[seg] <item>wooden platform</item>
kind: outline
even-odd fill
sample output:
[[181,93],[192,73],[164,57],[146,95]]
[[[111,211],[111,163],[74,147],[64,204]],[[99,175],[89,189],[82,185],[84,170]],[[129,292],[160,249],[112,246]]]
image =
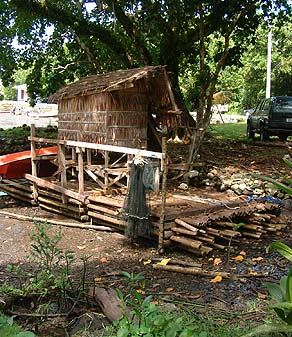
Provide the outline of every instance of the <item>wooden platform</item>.
[[[146,158],[151,161],[154,172],[155,191],[149,195],[150,219],[152,226],[151,236],[158,242],[158,250],[162,252],[165,247],[171,246],[186,250],[199,255],[210,253],[213,249],[225,249],[231,245],[238,243],[243,238],[259,239],[262,235],[281,231],[286,225],[286,220],[278,216],[278,204],[250,202],[238,199],[231,200],[223,193],[216,193],[199,189],[184,191],[172,189],[171,185],[167,186],[167,172],[168,168],[165,138],[163,142],[163,149],[161,153],[129,148],[98,144],[71,141],[36,138],[32,126],[31,143],[31,156],[32,174],[26,174],[24,179],[3,179],[0,183],[0,190],[7,192],[10,196],[33,205],[38,205],[46,210],[85,222],[90,221],[93,226],[105,225],[117,230],[124,232],[127,224],[122,214],[129,179],[130,169],[129,162],[136,159]],[[56,158],[56,172],[48,178],[42,178],[37,176],[37,167],[39,159],[36,155],[36,143],[54,144],[58,146],[58,154]]]
[[[239,200],[227,201],[223,194],[217,193],[215,198],[209,198],[204,195],[199,196],[185,192],[168,192],[165,205],[165,214],[163,236],[163,247],[176,247],[200,255],[208,254],[215,249],[225,249],[229,246],[237,244],[244,238],[259,239],[265,234],[275,235],[287,226],[285,219],[278,215],[279,205],[272,203],[263,203],[253,202],[249,203]],[[34,201],[32,192],[33,188],[31,180],[25,179],[4,179],[0,184],[0,190],[7,192],[10,196],[33,205],[37,205],[46,210],[85,222],[90,221],[93,226],[105,225],[123,233],[127,224],[122,216],[126,189],[98,190],[92,188],[92,184],[87,184],[84,193],[81,197],[76,189],[76,183],[70,181],[68,186],[71,192],[67,199],[67,203],[62,202],[62,189],[59,182],[49,177],[50,181],[42,179],[47,187],[38,186],[38,203]],[[152,226],[152,238],[158,241],[161,211],[161,195],[151,193],[149,206],[151,214],[150,219]]]

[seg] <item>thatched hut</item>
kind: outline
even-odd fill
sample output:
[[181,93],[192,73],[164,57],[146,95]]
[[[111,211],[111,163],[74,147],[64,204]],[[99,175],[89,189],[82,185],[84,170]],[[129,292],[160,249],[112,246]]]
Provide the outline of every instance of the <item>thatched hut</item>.
[[[152,135],[156,132],[157,127],[176,128],[179,123],[179,112],[175,104],[168,77],[164,66],[145,66],[147,67],[124,70],[120,70],[104,74],[89,76],[60,89],[49,98],[50,103],[58,103],[58,124],[58,138],[65,140],[75,140],[94,143],[140,148],[147,148],[147,131],[150,122]],[[160,138],[156,135],[155,139]]]

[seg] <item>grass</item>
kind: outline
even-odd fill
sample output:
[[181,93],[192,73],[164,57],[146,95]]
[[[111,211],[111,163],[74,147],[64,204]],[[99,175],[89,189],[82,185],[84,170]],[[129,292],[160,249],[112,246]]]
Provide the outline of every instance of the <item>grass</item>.
[[[30,135],[30,127],[26,125],[23,125],[23,126],[11,128],[9,129],[1,129],[0,127],[0,139],[3,140],[7,139],[20,140],[27,140],[27,139]],[[50,138],[57,138],[57,128],[50,126],[48,126],[44,128],[37,128],[36,131],[36,135],[37,137]]]
[[246,141],[248,140],[246,134],[246,124],[245,122],[241,122],[239,123],[234,123],[214,124],[210,125],[208,129],[207,130],[207,134],[208,134],[215,138],[224,140],[225,139],[229,139]]

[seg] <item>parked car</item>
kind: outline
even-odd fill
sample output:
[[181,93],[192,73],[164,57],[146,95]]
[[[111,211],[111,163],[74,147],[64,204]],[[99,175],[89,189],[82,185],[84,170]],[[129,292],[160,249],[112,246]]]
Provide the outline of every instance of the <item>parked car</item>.
[[260,136],[260,140],[264,141],[268,140],[270,136],[278,136],[281,141],[285,141],[287,137],[292,135],[292,96],[277,96],[269,98],[262,99],[255,108],[254,112],[249,115],[247,119],[247,137],[253,139],[257,132]]

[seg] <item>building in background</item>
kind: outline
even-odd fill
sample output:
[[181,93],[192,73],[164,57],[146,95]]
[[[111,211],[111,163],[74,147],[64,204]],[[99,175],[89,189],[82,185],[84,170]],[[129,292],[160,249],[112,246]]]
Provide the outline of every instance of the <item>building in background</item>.
[[22,85],[17,85],[13,87],[17,90],[17,101],[20,102],[26,102],[28,101],[28,97],[27,88],[26,84],[20,84]]

